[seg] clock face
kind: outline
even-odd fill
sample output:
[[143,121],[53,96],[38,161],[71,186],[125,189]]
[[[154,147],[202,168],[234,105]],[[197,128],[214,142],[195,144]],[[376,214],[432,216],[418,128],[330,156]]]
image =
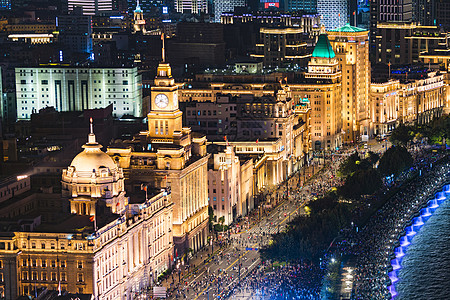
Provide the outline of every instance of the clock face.
[[155,104],[160,108],[164,108],[168,106],[169,101],[168,97],[164,94],[157,94],[155,98]]

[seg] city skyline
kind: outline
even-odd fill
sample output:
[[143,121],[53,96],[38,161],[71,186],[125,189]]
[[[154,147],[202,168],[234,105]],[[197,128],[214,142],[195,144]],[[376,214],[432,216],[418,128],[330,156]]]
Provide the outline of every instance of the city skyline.
[[[450,292],[441,282],[447,266],[438,260],[426,271],[418,263],[434,236],[447,235],[435,222],[446,222],[449,190],[450,88],[450,34],[444,12],[449,8],[437,1],[366,2],[342,1],[256,1],[156,0],[36,1],[0,2],[0,299],[143,299],[147,298],[226,299],[386,299],[414,297],[431,299]],[[434,251],[445,258],[450,248],[445,245]],[[423,288],[422,276],[440,288]],[[418,272],[428,275],[409,276]]]

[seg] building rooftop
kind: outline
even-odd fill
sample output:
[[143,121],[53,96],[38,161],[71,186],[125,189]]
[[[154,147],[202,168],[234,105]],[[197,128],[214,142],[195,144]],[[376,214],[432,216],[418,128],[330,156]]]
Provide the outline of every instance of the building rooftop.
[[341,27],[330,30],[327,31],[334,32],[363,32],[368,30],[357,27],[353,26],[352,26],[349,24],[347,24]]
[[334,58],[335,54],[332,48],[328,38],[326,34],[320,34],[316,45],[312,54],[313,59],[314,58]]

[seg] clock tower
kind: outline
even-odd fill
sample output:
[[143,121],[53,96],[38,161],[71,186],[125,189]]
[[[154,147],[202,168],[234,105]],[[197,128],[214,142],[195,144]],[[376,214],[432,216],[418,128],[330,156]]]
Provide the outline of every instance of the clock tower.
[[178,87],[175,83],[174,79],[171,74],[171,68],[169,63],[165,62],[164,51],[164,36],[162,36],[163,44],[162,61],[158,66],[157,71],[157,75],[154,81],[154,86],[151,87],[151,97],[150,111],[148,114],[148,135],[152,138],[162,138],[167,139],[173,138],[174,132],[182,132],[182,113],[179,109],[178,100]]

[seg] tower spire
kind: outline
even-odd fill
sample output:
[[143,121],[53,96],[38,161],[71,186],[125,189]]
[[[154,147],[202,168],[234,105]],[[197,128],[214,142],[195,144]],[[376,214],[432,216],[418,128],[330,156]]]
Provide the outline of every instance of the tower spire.
[[93,119],[91,116],[90,121],[90,134],[93,134]]
[[162,62],[165,62],[165,46],[164,33],[161,34],[162,46]]
[[93,131],[93,119],[91,116],[90,121],[90,132],[88,136],[88,144],[97,144],[95,135]]

